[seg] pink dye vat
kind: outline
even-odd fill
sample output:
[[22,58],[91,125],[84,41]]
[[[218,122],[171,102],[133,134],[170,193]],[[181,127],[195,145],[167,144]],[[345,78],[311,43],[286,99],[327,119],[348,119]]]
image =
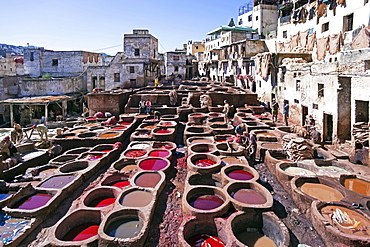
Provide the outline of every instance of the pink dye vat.
[[98,231],[99,225],[95,225],[91,223],[85,223],[75,227],[68,232],[66,234],[63,238],[64,241],[82,241],[90,238],[97,235],[98,233]]
[[27,210],[31,210],[39,208],[45,205],[53,196],[48,194],[38,193],[31,196],[27,197],[24,198],[15,204],[12,208],[15,208]]
[[198,197],[197,197],[190,201],[189,202],[190,205],[195,208],[201,210],[211,210],[217,208],[223,204],[224,202],[221,198],[215,195],[202,195]]
[[209,159],[199,159],[201,160],[197,160],[195,163],[196,166],[202,167],[206,167],[211,166],[217,163]]
[[135,158],[143,156],[146,154],[146,151],[142,150],[129,150],[131,151],[127,151],[125,154],[126,158],[127,157]]
[[140,163],[139,167],[143,169],[144,170],[153,170],[157,171],[165,168],[167,165],[168,164],[166,160],[156,159],[146,159],[148,160],[144,160]]
[[109,152],[113,150],[111,150],[99,150],[99,152]]
[[254,178],[254,176],[250,173],[248,171],[242,170],[235,170],[230,172],[226,175],[229,177],[236,180],[250,180]]
[[266,203],[266,200],[264,196],[257,191],[252,189],[240,189],[236,191],[231,193],[231,196],[236,200],[243,203],[250,204],[262,204]]
[[169,156],[170,154],[170,152],[166,150],[153,150],[155,151],[151,151],[149,154],[150,157],[159,157],[163,158]]

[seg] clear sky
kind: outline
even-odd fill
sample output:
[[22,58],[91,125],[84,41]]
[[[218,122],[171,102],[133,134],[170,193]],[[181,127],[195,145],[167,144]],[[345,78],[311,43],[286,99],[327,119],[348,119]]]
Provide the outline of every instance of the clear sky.
[[[1,6],[0,43],[24,46],[28,44],[58,51],[67,51],[78,50],[102,52],[113,55],[122,50],[122,39],[124,33],[132,33],[132,29],[148,29],[159,41],[159,52],[172,51],[176,48],[182,48],[182,44],[187,43],[187,40],[200,41],[206,37],[206,33],[222,25],[227,25],[232,17],[236,23],[239,7],[250,0],[227,1],[223,0],[190,0],[186,1],[170,0],[47,0],[16,0],[10,1],[0,0]],[[102,48],[117,46],[109,49]]]

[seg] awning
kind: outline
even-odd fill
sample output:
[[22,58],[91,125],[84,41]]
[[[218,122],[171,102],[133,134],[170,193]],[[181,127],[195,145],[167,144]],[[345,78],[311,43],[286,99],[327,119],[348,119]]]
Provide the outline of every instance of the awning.
[[249,27],[233,26],[234,27],[226,26],[220,26],[220,27],[206,34],[208,35],[212,35],[218,33],[222,31],[232,31],[249,32],[256,32],[258,31]]

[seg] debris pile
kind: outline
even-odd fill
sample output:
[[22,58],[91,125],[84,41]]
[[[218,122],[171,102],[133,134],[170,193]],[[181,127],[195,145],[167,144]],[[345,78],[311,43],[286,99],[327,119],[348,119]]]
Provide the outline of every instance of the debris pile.
[[361,147],[367,146],[368,148],[369,144],[369,124],[364,122],[358,122],[353,125],[353,127],[352,134],[354,138],[356,144],[360,144],[363,146]]
[[286,135],[281,139],[283,139],[283,143],[282,145],[284,149],[287,153],[290,159],[296,162],[297,161],[307,159],[312,159],[314,156],[314,151],[310,143],[308,143],[305,139],[301,138],[295,138],[294,136],[290,135]]

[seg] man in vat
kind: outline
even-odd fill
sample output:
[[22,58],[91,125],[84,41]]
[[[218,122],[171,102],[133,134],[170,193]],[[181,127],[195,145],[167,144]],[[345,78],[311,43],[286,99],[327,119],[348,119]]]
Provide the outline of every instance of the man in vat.
[[313,127],[312,126],[310,135],[312,140],[315,144],[321,144],[321,133],[317,131],[315,127]]
[[246,130],[246,124],[244,123],[242,123],[238,125],[235,129],[235,134],[237,134],[242,135]]
[[19,143],[21,140],[23,136],[23,131],[21,125],[15,122],[13,124],[13,130],[11,132],[11,139],[13,143]]
[[278,116],[279,105],[274,98],[272,101],[271,108],[272,106],[272,116],[273,122],[277,122]]
[[284,122],[285,126],[288,126],[289,110],[289,104],[288,100],[284,100],[283,110]]
[[159,120],[161,116],[161,113],[158,111],[153,111],[154,119]]
[[147,100],[145,103],[145,113],[149,115],[151,109],[151,105],[152,105],[150,100]]
[[242,136],[242,145],[246,147],[246,151],[248,152],[248,159],[251,164],[253,164],[255,161],[256,154],[257,148],[257,139],[255,134],[249,133],[246,131],[245,131]]
[[10,150],[11,146],[13,143],[11,141],[9,136],[5,136],[5,137],[0,143],[0,155],[2,155],[3,160],[5,160],[11,156]]
[[228,115],[230,110],[230,106],[228,102],[226,101],[228,100],[224,100],[224,104],[222,113],[225,114],[225,122],[228,123]]
[[53,158],[61,154],[63,149],[62,147],[53,140],[51,143],[52,143],[52,145],[48,152],[49,153],[49,157]]

